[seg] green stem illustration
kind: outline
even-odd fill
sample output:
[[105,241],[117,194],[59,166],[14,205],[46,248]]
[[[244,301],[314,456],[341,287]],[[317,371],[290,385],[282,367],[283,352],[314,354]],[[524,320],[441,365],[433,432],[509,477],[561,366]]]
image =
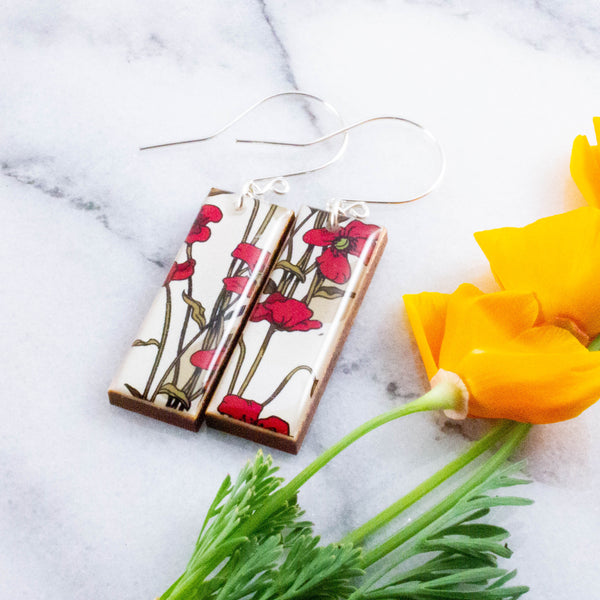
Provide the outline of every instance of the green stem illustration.
[[272,205],[269,209],[262,223],[252,239],[252,245],[256,245],[256,244],[266,229],[277,209],[277,205]]
[[253,199],[253,206],[251,215],[246,227],[246,228],[242,237],[242,243],[246,243],[248,239],[250,232],[256,218],[259,208],[259,202],[257,199]]
[[320,272],[317,272],[313,278],[308,292],[306,296],[304,297],[303,302],[308,305],[321,285],[324,279]]
[[[177,354],[167,368],[161,378],[160,382],[151,399],[153,401],[157,394],[157,392],[167,380],[171,372],[175,367],[176,363],[181,360],[181,359],[193,344],[209,329],[211,323],[209,320],[209,323],[203,327],[185,344],[180,353]],[[237,299],[225,308],[223,312],[226,312],[236,304]]]
[[313,372],[312,367],[305,365],[300,365],[295,368],[287,374],[275,390],[262,404],[263,407],[267,406],[271,402],[277,397],[289,382],[294,375],[298,372],[302,370],[307,371],[312,374]]
[[261,346],[239,390],[237,395],[242,396],[248,386],[260,364],[264,355],[271,338],[274,333],[275,333],[276,329],[272,324],[269,328]]
[[246,346],[242,334],[238,341],[239,350],[239,354],[234,371],[232,378],[229,385],[227,394],[229,395],[232,394],[238,378],[241,367],[245,359],[246,353]]
[[[163,329],[157,353],[143,394],[143,398],[147,398],[159,364],[163,355],[170,325],[172,304],[171,297],[170,284],[168,283],[164,286],[166,291],[166,299],[165,316],[163,324]],[[151,397],[154,400],[156,393]],[[159,389],[161,384],[158,385],[157,389]]]
[[[187,329],[192,312],[192,307],[188,305],[184,318],[179,338],[177,349],[177,354],[180,354],[183,346]],[[176,386],[178,380],[180,368],[180,362],[177,362],[174,368],[173,382]],[[192,276],[188,280],[188,285],[187,294],[189,298],[193,298],[193,287]],[[192,245],[188,243],[186,250],[188,261],[192,259]]]
[[[296,265],[306,273],[304,274],[310,273],[313,269],[307,270],[307,267],[311,259],[315,246],[309,244]],[[300,279],[292,276],[285,285],[286,290],[290,283],[292,284],[287,297],[293,297],[300,283]],[[320,212],[315,219],[314,228],[318,229],[324,226],[327,216],[326,212]]]

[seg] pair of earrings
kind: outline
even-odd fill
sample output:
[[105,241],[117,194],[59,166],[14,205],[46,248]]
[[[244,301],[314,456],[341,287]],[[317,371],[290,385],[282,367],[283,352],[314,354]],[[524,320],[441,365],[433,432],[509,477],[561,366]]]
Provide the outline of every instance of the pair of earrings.
[[[202,423],[292,453],[298,452],[318,403],[385,246],[387,237],[386,228],[364,222],[368,215],[367,203],[398,204],[413,201],[430,193],[440,182],[444,166],[443,152],[431,134],[416,123],[397,117],[375,117],[343,128],[306,144],[275,143],[299,146],[313,145],[343,134],[344,142],[334,158],[322,165],[306,171],[249,181],[238,194],[214,188],[210,191],[109,390],[110,403],[195,431]],[[392,202],[332,200],[326,209],[304,206],[297,212],[267,201],[269,195],[283,195],[289,191],[288,178],[323,169],[338,160],[345,150],[349,130],[371,121],[383,119],[399,120],[417,126],[436,143],[441,159],[441,170],[434,184],[418,197]],[[261,100],[213,135],[205,138],[147,148],[207,140],[221,133],[263,102],[279,96],[298,95],[322,102],[337,115],[337,111],[318,97],[301,92],[283,92]]]

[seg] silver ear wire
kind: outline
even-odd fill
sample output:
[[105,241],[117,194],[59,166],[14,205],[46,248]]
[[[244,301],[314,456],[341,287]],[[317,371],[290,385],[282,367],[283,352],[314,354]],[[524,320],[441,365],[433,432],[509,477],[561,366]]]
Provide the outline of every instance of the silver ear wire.
[[[334,164],[345,152],[348,142],[348,134],[345,132],[342,144],[333,157],[326,162],[310,169],[284,174],[256,178],[246,183],[236,205],[238,209],[242,208],[245,199],[262,197],[267,191],[273,191],[280,194],[285,193],[289,190],[289,185],[285,181],[285,191],[277,191],[284,189],[281,181],[288,178],[315,172]],[[344,122],[337,110],[330,104],[318,96],[304,92],[294,90],[275,94],[265,97],[245,110],[221,128],[212,134],[202,138],[164,143],[156,145],[141,147],[140,150],[154,149],[177,145],[201,142],[211,140],[227,130],[259,106],[268,101],[278,97],[295,95],[318,101],[336,117],[343,127]],[[259,186],[257,182],[269,181],[270,183],[263,187]],[[285,145],[300,146],[305,144],[282,144]],[[253,143],[253,140],[244,140],[248,143]],[[342,133],[340,129],[335,135]]]
[[262,188],[258,183],[258,180],[252,180],[243,185],[242,192],[235,203],[234,208],[239,211],[243,209],[245,202],[254,199],[261,199],[267,192],[272,191],[277,194],[283,195],[289,192],[289,184],[285,178],[281,177],[277,177],[269,180]]
[[418,123],[405,118],[391,115],[393,116],[380,116],[369,118],[353,124],[311,141],[302,143],[297,143],[268,140],[254,140],[238,139],[237,142],[242,143],[256,143],[289,146],[305,147],[320,143],[342,134],[346,135],[351,130],[368,123],[380,120],[390,120],[399,121],[408,124],[417,128],[429,139],[433,142],[438,152],[440,160],[440,168],[437,176],[431,185],[425,190],[412,198],[400,200],[360,200],[346,199],[336,200],[336,210],[339,214],[335,218],[337,223],[338,216],[345,213],[340,212],[343,202],[351,205],[362,204],[379,204],[396,205],[409,203],[420,199],[430,194],[438,187],[444,176],[446,165],[446,158],[442,146],[435,136],[427,129]]
[[364,201],[353,201],[338,199],[331,199],[327,204],[327,209],[329,213],[326,226],[328,230],[334,232],[338,230],[340,226],[339,221],[340,217],[345,217],[362,220],[366,219],[369,215],[369,209]]

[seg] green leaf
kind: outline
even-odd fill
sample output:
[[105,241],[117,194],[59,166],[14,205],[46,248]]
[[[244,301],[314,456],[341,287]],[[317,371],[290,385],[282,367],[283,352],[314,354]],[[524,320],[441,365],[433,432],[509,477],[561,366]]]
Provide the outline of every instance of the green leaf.
[[298,266],[293,264],[290,262],[285,260],[281,260],[275,265],[275,269],[282,269],[295,275],[301,282],[305,282],[306,277],[303,271]]
[[344,599],[349,597],[356,589],[349,581],[364,574],[360,566],[361,551],[350,544],[330,544],[324,547],[318,546],[320,538],[309,533],[294,536],[294,542],[289,546],[287,555],[281,567],[273,573],[271,580],[266,580],[256,597],[261,600],[307,600]]
[[490,491],[527,483],[516,474],[523,466],[523,462],[500,467],[429,525],[424,528],[409,542],[399,548],[392,562],[384,566],[385,578],[375,573],[361,587],[355,597],[364,600],[386,599],[411,600],[515,600],[528,591],[526,586],[506,586],[515,574],[498,566],[499,560],[509,558],[513,553],[503,542],[510,535],[504,528],[477,521],[489,515],[493,508],[499,506],[514,506],[531,504],[531,500],[511,496],[491,495]]
[[341,297],[346,293],[343,289],[333,286],[322,286],[312,295],[315,297],[322,297],[328,299],[333,299]]
[[158,347],[160,346],[160,345],[159,341],[153,338],[148,339],[150,340],[144,341],[140,339],[136,339],[132,344],[132,346],[136,347],[137,346],[145,346],[154,345]]
[[128,389],[132,396],[139,399],[143,398],[143,394],[140,392],[134,387],[129,384],[125,383],[125,387]]
[[423,545],[423,551],[437,551],[454,552],[466,555],[476,556],[488,552],[506,558],[510,558],[512,551],[504,545],[489,540],[481,539],[468,539],[445,538],[443,539],[435,539],[426,541]]
[[191,307],[192,311],[191,315],[193,320],[202,328],[206,325],[205,310],[202,304],[198,301],[192,298],[184,291],[182,294],[183,299],[186,304]]
[[492,538],[496,540],[501,540],[506,539],[510,535],[507,530],[497,526],[480,523],[463,525],[463,524],[450,527],[441,531],[438,535],[434,536],[434,539],[438,537],[452,535],[457,535],[474,538]]
[[158,394],[166,394],[177,398],[186,409],[190,409],[191,403],[187,396],[183,391],[179,389],[172,383],[166,383],[159,389]]

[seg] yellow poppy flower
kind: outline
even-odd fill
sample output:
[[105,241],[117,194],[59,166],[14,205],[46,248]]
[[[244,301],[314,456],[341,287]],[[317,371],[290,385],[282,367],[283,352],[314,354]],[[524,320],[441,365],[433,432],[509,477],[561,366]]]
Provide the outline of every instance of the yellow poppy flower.
[[534,293],[507,291],[485,294],[473,285],[463,284],[453,294],[425,293],[404,296],[408,316],[429,377],[434,378],[438,369],[458,375],[469,392],[468,415],[474,417],[503,418],[532,423],[550,423],[574,418],[600,398],[600,352],[590,352],[565,329],[551,325],[535,326],[539,318],[539,305]]
[[586,345],[600,333],[600,210],[588,206],[565,213],[541,219],[522,228],[509,227],[475,233],[476,239],[489,261],[492,270],[499,284],[506,289],[535,292],[540,302],[544,322],[566,327]]
[[[580,134],[574,141],[572,150],[570,167],[572,176],[579,189],[590,206],[600,208],[600,148],[597,146],[591,146],[586,137]],[[600,118],[596,116],[593,120],[597,140],[600,139]]]

